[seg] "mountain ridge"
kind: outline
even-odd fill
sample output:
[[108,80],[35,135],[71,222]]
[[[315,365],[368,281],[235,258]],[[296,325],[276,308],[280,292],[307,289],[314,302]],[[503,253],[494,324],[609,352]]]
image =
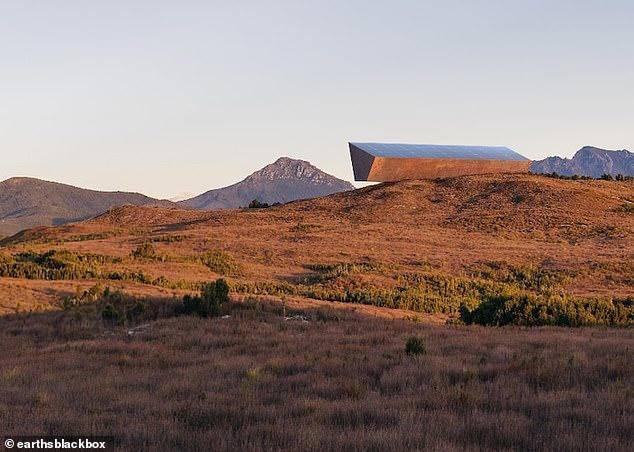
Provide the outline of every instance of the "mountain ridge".
[[139,193],[119,191],[101,191],[81,188],[71,185],[29,177],[20,176],[10,178],[0,182],[0,235],[10,235],[24,229],[40,226],[53,226],[90,218],[118,205],[158,205],[166,207],[174,204],[168,201],[155,199]]
[[549,157],[545,159],[532,162],[529,170],[534,173],[556,173],[563,176],[571,176],[576,175],[597,178],[605,174],[609,174],[613,176],[620,174],[626,176],[634,176],[634,153],[627,150],[607,150],[592,146],[584,146],[576,152],[574,156],[570,159],[558,157]]

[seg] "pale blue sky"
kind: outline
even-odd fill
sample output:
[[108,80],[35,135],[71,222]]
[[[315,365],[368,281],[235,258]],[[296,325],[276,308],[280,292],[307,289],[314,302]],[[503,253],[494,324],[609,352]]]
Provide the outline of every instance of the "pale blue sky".
[[608,148],[634,148],[634,1],[624,1],[241,1],[178,1],[0,0],[0,179],[22,174],[91,188],[132,190],[166,198],[182,192],[198,193],[237,181],[280,156],[303,158],[344,179],[353,179],[346,141],[387,141],[419,143],[505,145],[533,159],[555,154],[570,156],[585,143]]

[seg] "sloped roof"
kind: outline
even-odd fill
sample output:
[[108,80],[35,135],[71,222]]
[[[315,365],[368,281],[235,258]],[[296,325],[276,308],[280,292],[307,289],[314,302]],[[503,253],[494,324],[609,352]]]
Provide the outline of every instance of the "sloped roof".
[[493,146],[474,146],[452,145],[412,144],[390,143],[365,143],[351,142],[349,144],[375,157],[406,158],[462,159],[475,160],[529,160],[507,147]]

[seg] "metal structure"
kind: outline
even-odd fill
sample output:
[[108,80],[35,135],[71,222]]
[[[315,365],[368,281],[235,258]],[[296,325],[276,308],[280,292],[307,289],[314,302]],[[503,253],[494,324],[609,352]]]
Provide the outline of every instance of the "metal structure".
[[530,161],[516,152],[506,147],[411,144],[379,143],[356,143],[349,143],[355,181],[362,181],[385,182],[412,179],[439,178],[473,174],[496,173],[517,173],[528,172]]

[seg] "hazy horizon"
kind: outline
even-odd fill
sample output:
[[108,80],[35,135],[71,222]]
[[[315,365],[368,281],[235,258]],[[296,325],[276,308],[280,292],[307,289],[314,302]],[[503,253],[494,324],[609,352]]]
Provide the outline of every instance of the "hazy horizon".
[[0,147],[2,151],[1,180],[16,176],[36,177],[92,189],[134,191],[161,198],[197,193],[233,184],[282,156],[303,159],[342,179],[353,180],[347,141],[364,141],[507,146],[533,160],[555,155],[570,157],[585,144],[610,149],[633,149],[634,57],[633,3],[625,1],[595,1],[427,2],[399,1],[380,4],[361,2],[244,2],[239,4],[187,1],[177,3],[158,1],[91,3],[72,1],[49,3],[26,1],[0,4]]

